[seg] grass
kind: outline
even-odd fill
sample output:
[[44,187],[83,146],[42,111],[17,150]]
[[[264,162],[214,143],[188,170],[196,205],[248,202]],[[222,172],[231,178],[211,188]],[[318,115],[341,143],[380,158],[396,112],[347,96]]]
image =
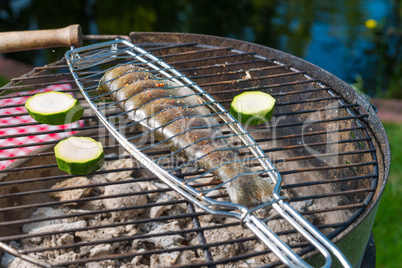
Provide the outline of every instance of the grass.
[[373,230],[376,245],[377,255],[376,267],[382,268],[383,267],[389,268],[398,267],[402,267],[402,183],[402,152],[402,138],[402,124],[396,124],[384,123],[390,143],[392,155],[391,169],[388,181],[383,194],[381,200],[374,225]]
[[6,85],[10,80],[0,75],[0,87]]

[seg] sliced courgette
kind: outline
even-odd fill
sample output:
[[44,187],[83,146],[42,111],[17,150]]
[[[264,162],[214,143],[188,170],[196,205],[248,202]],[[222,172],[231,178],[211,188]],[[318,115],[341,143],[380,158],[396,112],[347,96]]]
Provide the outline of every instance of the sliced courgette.
[[55,154],[59,169],[73,175],[86,175],[91,173],[99,169],[104,163],[104,156],[102,144],[88,137],[76,137],[74,136],[61,141],[54,147]]
[[266,93],[259,91],[248,91],[250,92],[245,92],[236,96],[233,100],[230,107],[230,113],[240,122],[247,125],[256,125],[265,123],[271,119],[271,118],[276,100],[270,95]]
[[78,120],[82,117],[84,110],[77,100],[73,98],[70,94],[54,91],[48,91],[50,92],[40,93],[36,94],[27,100],[25,104],[25,107],[33,119],[40,123],[51,125],[61,125],[70,123],[74,122]]

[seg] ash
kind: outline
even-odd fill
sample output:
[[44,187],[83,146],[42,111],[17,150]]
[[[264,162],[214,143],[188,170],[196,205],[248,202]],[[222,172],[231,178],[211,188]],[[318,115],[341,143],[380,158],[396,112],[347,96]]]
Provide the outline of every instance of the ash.
[[[58,191],[49,195],[53,200],[72,201],[60,206],[38,208],[32,215],[32,220],[50,216],[56,219],[29,223],[23,226],[23,233],[37,235],[14,243],[14,247],[25,250],[35,250],[27,255],[55,265],[67,263],[66,267],[85,267],[89,268],[108,267],[159,267],[184,266],[194,263],[202,263],[206,261],[202,245],[196,232],[191,230],[195,228],[192,217],[174,217],[188,213],[188,204],[177,194],[158,181],[142,181],[130,182],[135,174],[131,170],[84,177],[77,177],[54,184],[53,189],[60,189],[80,185],[83,189]],[[203,213],[204,211],[195,206],[195,212],[204,214],[198,217],[200,227],[206,228],[203,232],[206,242],[210,245],[208,249],[214,261],[226,259],[245,254],[258,254],[225,264],[216,265],[219,267],[257,267],[277,260],[276,256],[267,252],[267,247],[256,239],[251,231],[239,225],[237,219],[217,217]],[[258,210],[259,217],[274,217],[267,225],[276,233],[294,229],[281,219],[276,219],[272,211]],[[20,267],[39,267],[4,252],[1,267],[15,268]],[[103,170],[132,167],[134,161],[129,158],[108,162],[104,165]],[[292,232],[279,237],[290,245],[304,242],[300,236]],[[300,211],[307,211],[315,205],[311,202],[299,202],[293,205]],[[216,190],[212,193],[218,196],[224,194],[224,190]],[[140,177],[151,176],[146,174],[136,174]],[[232,243],[231,240],[244,239],[239,242]],[[89,200],[84,202],[78,202],[84,198]],[[48,232],[56,234],[40,235]],[[98,185],[90,188],[91,183]]]

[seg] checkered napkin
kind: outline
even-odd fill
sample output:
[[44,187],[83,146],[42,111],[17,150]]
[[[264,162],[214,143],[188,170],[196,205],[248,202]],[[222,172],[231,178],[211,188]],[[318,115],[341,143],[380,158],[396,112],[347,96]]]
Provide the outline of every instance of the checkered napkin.
[[[17,94],[12,94],[9,98],[0,100],[0,170],[6,167],[16,159],[9,159],[18,156],[25,155],[41,146],[39,145],[35,145],[27,147],[21,147],[21,145],[26,145],[32,143],[40,143],[55,140],[63,139],[75,132],[68,132],[67,129],[69,129],[84,124],[80,121],[69,124],[55,126],[37,123],[30,115],[18,115],[28,113],[24,106],[26,101],[30,96],[26,97],[18,97]],[[30,93],[38,93],[50,91],[62,91],[71,90],[71,84],[60,84],[58,85],[54,85],[38,90],[28,92]],[[62,129],[66,129],[66,131],[56,132],[57,133],[41,134],[42,132],[62,130]],[[2,137],[13,135],[10,137],[4,138]],[[26,133],[30,133],[32,135],[26,135]],[[17,126],[22,124],[25,126]],[[2,107],[7,107],[3,109]]]

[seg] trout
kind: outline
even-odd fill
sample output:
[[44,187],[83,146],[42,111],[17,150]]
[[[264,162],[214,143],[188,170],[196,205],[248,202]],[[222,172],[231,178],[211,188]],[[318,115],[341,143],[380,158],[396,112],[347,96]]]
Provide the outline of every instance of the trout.
[[159,79],[148,70],[132,64],[118,66],[106,72],[102,78],[97,90],[99,95],[108,94],[126,114],[130,121],[139,123],[143,131],[153,131],[156,139],[173,151],[179,151],[188,161],[194,161],[206,171],[212,173],[225,183],[231,202],[250,207],[272,200],[273,190],[273,184],[267,179],[255,174],[241,162],[237,151],[231,148],[228,140],[224,137],[217,120],[203,103],[202,99],[190,88],[168,80]]

